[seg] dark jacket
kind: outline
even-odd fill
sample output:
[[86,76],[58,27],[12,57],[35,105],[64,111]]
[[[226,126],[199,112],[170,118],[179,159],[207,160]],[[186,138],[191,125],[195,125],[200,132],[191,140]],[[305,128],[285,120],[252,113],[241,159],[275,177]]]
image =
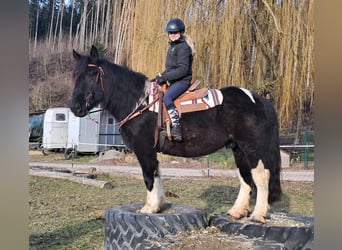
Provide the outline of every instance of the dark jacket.
[[167,52],[166,63],[165,67],[166,69],[162,74],[163,80],[167,81],[171,84],[175,82],[191,83],[192,77],[192,64],[193,58],[191,49],[189,45],[188,45],[183,37],[177,40],[170,43],[170,47]]

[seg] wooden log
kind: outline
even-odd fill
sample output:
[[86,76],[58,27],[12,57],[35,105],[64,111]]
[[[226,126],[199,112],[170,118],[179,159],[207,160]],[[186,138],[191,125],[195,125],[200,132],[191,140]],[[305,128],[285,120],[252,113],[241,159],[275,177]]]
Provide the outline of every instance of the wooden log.
[[89,185],[98,187],[103,188],[109,189],[113,187],[111,183],[107,181],[96,180],[94,179],[84,178],[75,176],[71,176],[67,178],[68,180],[79,183]]
[[108,189],[113,187],[114,186],[110,183],[111,182],[92,179],[85,178],[83,177],[73,176],[72,174],[59,172],[47,171],[41,171],[33,170],[29,169],[29,175],[45,177],[48,177],[60,179],[66,179],[74,182],[93,186]]
[[30,168],[29,173],[29,175],[45,177],[49,177],[61,179],[67,179],[67,178],[72,175],[69,173],[59,172],[49,171],[31,170]]
[[74,175],[81,174],[90,174],[94,175],[94,179],[97,175],[97,169],[94,167],[86,168],[82,170],[75,169],[71,168],[63,168],[55,167],[37,166],[30,166],[30,169],[33,170],[49,171],[67,173],[73,173]]

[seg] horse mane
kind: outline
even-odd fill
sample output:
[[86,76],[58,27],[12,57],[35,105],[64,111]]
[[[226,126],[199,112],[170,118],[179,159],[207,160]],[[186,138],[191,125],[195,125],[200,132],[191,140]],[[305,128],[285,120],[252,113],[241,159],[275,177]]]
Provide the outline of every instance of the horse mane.
[[105,86],[105,90],[104,101],[103,103],[105,108],[112,112],[116,119],[122,119],[128,114],[133,111],[139,100],[144,96],[145,92],[145,88],[146,82],[148,78],[143,74],[132,70],[127,67],[121,65],[115,64],[103,58],[98,61],[98,65],[102,67],[105,73],[104,78]]

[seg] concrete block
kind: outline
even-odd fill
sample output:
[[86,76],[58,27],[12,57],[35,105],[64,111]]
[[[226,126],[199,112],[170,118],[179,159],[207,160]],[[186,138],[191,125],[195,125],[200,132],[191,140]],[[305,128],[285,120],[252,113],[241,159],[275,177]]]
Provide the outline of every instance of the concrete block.
[[281,168],[288,168],[290,165],[290,155],[286,152],[282,150],[280,150],[281,154]]

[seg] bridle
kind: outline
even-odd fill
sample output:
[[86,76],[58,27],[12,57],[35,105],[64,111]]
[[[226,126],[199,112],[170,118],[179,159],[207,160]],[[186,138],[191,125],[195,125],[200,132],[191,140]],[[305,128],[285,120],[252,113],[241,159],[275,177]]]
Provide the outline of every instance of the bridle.
[[103,77],[105,75],[104,71],[101,66],[99,66],[95,64],[88,64],[88,67],[94,67],[98,69],[98,73],[95,80],[94,85],[94,87],[90,89],[89,93],[86,98],[86,106],[87,110],[88,110],[90,106],[90,102],[93,97],[93,90],[96,86],[96,84],[100,84],[101,85],[101,89],[104,94],[104,90]]

